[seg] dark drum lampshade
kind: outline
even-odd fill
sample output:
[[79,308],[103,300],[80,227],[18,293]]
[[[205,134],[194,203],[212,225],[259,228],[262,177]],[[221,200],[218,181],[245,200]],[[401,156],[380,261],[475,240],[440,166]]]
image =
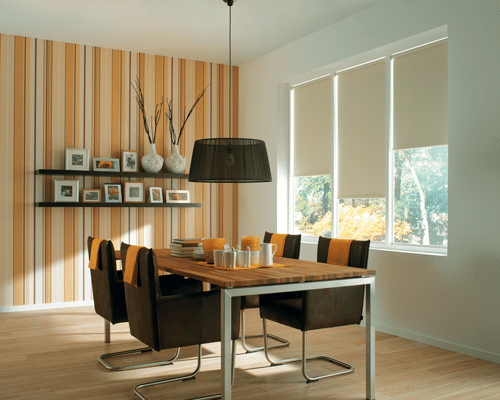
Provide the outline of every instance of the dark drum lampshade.
[[241,138],[214,138],[212,139],[200,139],[195,142],[191,162],[189,174],[189,181],[194,182],[235,183],[271,182],[272,180],[266,147],[264,141],[255,139]]

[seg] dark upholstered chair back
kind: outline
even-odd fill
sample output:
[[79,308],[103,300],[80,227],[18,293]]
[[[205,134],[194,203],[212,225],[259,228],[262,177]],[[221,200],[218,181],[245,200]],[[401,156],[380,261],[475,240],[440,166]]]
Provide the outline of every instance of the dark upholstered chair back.
[[[172,286],[168,289],[161,287],[161,278],[179,278],[174,275],[158,276],[154,251],[150,249],[140,249],[138,256],[138,288],[134,287],[125,282],[125,294],[128,310],[130,331],[132,335],[156,351],[173,348],[220,341],[220,291],[202,292],[191,292],[188,286]],[[239,298],[233,298],[232,307],[232,337],[234,341],[239,335],[239,320],[240,303]],[[122,259],[126,261],[127,244],[122,243],[121,248]]]
[[[129,317],[129,325],[131,334],[148,346],[154,349],[159,350],[159,345],[156,306],[156,295],[155,268],[148,268],[149,265],[154,266],[153,255],[152,251],[145,249],[141,249],[138,256],[138,260],[139,266],[137,283],[140,288],[134,288],[125,282],[125,294]],[[127,250],[129,246],[127,244],[121,243],[121,255],[124,265],[125,263]]]
[[[288,234],[285,240],[284,248],[283,253],[283,257],[297,259],[299,259],[300,255],[301,235],[294,235]],[[272,233],[266,231],[264,236],[263,243],[270,243],[273,233]]]
[[[283,257],[291,258],[295,259],[299,259],[300,253],[301,235],[290,235],[290,234],[286,236],[283,252]],[[241,307],[244,311],[244,309],[259,308],[259,295],[248,295],[241,298]],[[273,233],[272,233],[266,231],[264,236],[263,243],[270,243]]]
[[[367,269],[368,253],[370,242],[369,240],[354,240],[351,245],[349,256],[348,266]],[[317,261],[320,262],[326,263],[328,258],[328,254],[331,238],[326,238],[320,236],[318,241],[317,254]]]
[[[361,323],[364,297],[364,286],[350,286],[336,288],[304,291],[291,294],[261,295],[260,300],[260,309],[261,317],[304,331],[356,324]],[[352,267],[367,268],[370,240],[354,240],[351,244],[348,265]],[[326,262],[331,238],[320,237],[318,243],[317,262]]]
[[[112,241],[105,240],[100,245],[99,270],[90,269],[95,309],[96,313],[113,324],[124,322],[128,322],[122,275],[122,271],[117,271],[115,251]],[[90,258],[91,249],[94,238],[88,237],[88,250]]]

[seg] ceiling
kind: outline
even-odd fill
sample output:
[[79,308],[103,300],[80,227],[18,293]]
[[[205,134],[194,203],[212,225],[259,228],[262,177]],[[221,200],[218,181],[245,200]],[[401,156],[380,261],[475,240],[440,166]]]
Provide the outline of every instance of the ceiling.
[[[81,44],[203,61],[228,64],[229,7],[221,0],[0,0],[0,33]],[[232,65],[240,65],[359,12],[385,0],[237,0],[232,8]]]

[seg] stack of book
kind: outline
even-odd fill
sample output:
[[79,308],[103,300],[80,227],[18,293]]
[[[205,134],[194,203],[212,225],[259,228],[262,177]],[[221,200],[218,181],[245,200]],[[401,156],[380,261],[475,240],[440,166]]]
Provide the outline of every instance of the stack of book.
[[179,257],[193,257],[193,251],[197,248],[199,243],[202,243],[201,239],[174,239],[170,245],[171,255]]

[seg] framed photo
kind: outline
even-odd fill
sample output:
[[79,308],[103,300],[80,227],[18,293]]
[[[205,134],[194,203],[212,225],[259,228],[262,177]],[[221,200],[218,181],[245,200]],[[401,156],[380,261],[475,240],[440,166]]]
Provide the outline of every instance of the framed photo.
[[122,150],[121,155],[121,160],[122,172],[138,172],[138,153],[139,152],[135,151]]
[[54,202],[79,202],[79,180],[55,180],[55,193]]
[[99,189],[83,189],[82,192],[82,201],[85,202],[100,202],[101,200],[101,190]]
[[166,202],[169,203],[189,203],[190,201],[190,195],[189,190],[166,190]]
[[89,149],[66,148],[65,165],[65,170],[74,170],[89,171]]
[[124,194],[124,203],[144,203],[144,182],[128,181],[123,182]]
[[162,188],[160,187],[150,187],[149,190],[150,198],[150,202],[153,203],[163,203],[163,195]]
[[122,195],[121,184],[107,183],[105,184],[104,185],[104,192],[105,202],[110,203],[121,203],[122,201]]
[[119,159],[109,158],[94,158],[93,161],[93,170],[96,171],[119,172],[120,172],[120,161]]

